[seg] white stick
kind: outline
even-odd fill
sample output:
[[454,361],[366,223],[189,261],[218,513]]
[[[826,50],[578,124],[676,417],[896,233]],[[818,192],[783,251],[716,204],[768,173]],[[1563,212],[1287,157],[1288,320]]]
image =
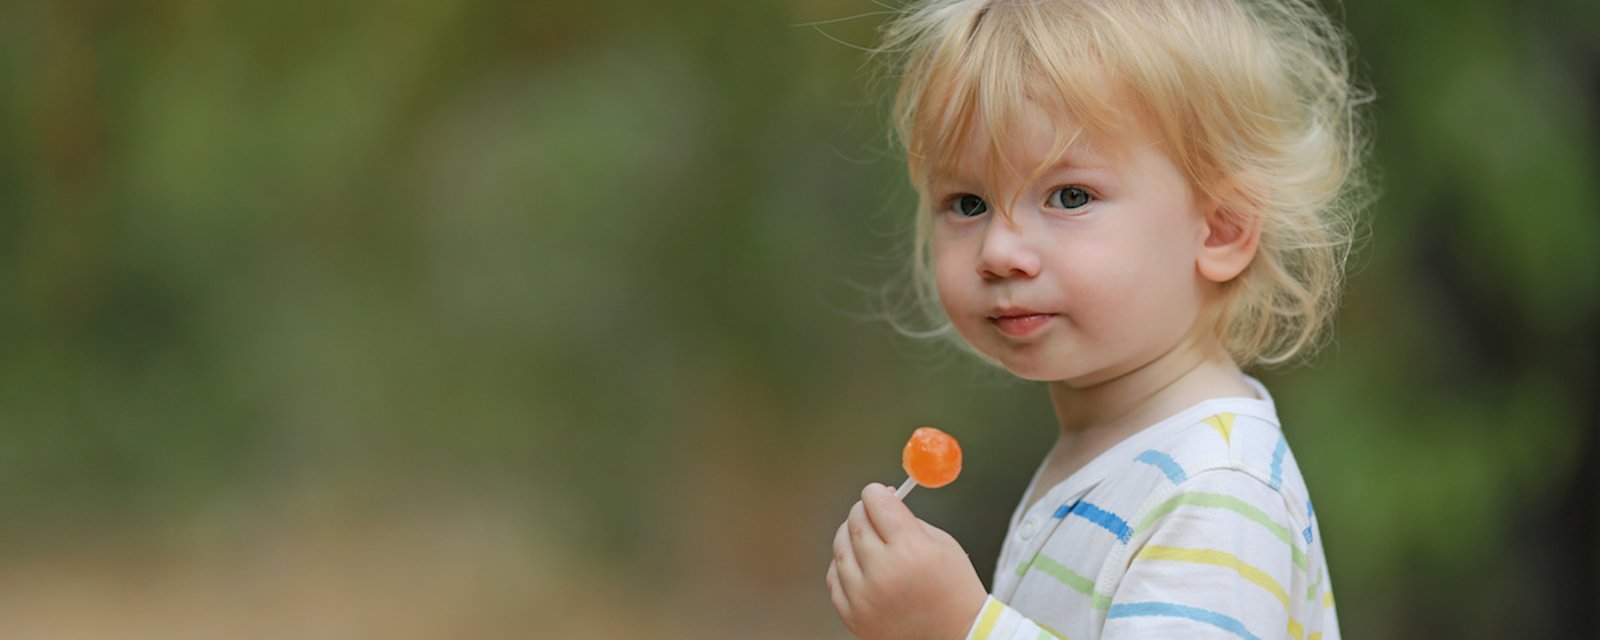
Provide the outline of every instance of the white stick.
[[896,491],[895,497],[903,499],[917,484],[913,478],[908,477]]

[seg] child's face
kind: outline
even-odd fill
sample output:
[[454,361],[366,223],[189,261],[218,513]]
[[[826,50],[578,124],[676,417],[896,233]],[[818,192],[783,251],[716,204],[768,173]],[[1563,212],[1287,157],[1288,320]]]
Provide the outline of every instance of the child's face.
[[[930,194],[935,208],[930,237],[937,284],[943,306],[957,332],[973,346],[1022,378],[1088,386],[1128,373],[1179,346],[1196,326],[1209,283],[1197,273],[1197,258],[1207,235],[1203,211],[1181,170],[1171,162],[1153,136],[1142,134],[1124,142],[1125,152],[1118,155],[1082,135],[1057,164],[1026,184],[1025,176],[1047,159],[1056,132],[1046,111],[1032,104],[1017,127],[1026,149],[1012,149],[1011,163],[1021,174],[1005,174],[1002,184],[985,184],[988,166],[987,128],[978,122],[952,175],[932,180]],[[1002,212],[1015,195],[1015,207]]]

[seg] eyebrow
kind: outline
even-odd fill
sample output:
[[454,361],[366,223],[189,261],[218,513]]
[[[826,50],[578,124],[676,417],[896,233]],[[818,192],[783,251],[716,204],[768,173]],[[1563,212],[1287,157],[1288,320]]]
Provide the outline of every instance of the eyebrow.
[[1056,171],[1069,168],[1088,169],[1107,169],[1104,156],[1094,152],[1081,150],[1073,152],[1070,148],[1060,159],[1046,168],[1047,171]]
[[[1096,153],[1069,149],[1055,162],[1047,166],[1041,175],[1045,175],[1071,169],[1086,170],[1110,170],[1102,156]],[[953,182],[959,182],[966,176],[959,171],[947,168],[933,171],[929,176],[929,185]]]

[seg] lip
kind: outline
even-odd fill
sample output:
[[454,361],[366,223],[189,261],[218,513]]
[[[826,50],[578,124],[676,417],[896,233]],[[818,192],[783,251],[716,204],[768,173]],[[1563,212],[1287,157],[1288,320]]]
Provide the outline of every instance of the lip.
[[1025,337],[1041,330],[1058,314],[1032,311],[1024,309],[1006,309],[986,317],[1001,333],[1013,337]]

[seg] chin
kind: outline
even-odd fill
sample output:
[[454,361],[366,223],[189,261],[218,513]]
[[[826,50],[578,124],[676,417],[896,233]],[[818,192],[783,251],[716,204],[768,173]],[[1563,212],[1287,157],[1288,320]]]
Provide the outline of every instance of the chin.
[[1070,372],[1042,370],[1022,370],[1007,368],[1013,375],[1029,381],[1055,384],[1060,382],[1076,389],[1095,385],[1087,376],[1074,375]]
[[1044,354],[1032,354],[1024,355],[1012,352],[1000,358],[985,353],[989,360],[998,364],[1016,377],[1033,382],[1062,383],[1074,388],[1084,388],[1097,385],[1109,377],[1104,369],[1086,368],[1082,366],[1072,366],[1085,364],[1079,359],[1074,359],[1069,355],[1048,356]]
[[1055,382],[1071,377],[1073,373],[1068,368],[1044,358],[1032,357],[1019,357],[1014,354],[1010,357],[998,358],[992,355],[986,354],[987,359],[1000,365],[1013,375],[1022,379],[1037,382]]
[[1036,373],[1007,368],[1012,374],[1021,379],[1033,382],[1051,383],[1058,382],[1062,379],[1059,376],[1046,373]]

